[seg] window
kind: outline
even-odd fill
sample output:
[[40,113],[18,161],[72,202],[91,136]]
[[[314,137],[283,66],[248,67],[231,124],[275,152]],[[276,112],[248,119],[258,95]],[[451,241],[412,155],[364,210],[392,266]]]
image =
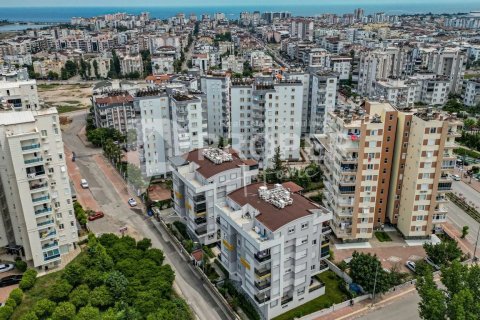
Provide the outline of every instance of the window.
[[62,223],[63,224],[59,224],[59,229],[62,230],[64,229],[64,224]]
[[436,133],[436,129],[438,128],[430,128],[430,134],[432,134]]
[[293,226],[294,227],[289,227],[288,232],[288,234],[291,234],[295,232],[295,227]]
[[301,229],[303,230],[307,228],[308,228],[308,223],[304,223],[301,225]]

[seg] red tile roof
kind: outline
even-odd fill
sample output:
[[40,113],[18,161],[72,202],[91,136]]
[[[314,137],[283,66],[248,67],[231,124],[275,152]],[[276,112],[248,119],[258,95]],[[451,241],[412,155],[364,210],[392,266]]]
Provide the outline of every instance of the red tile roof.
[[133,97],[130,95],[120,95],[116,96],[110,96],[98,98],[94,99],[97,104],[108,104],[106,105],[115,104],[120,104],[133,102]]
[[[238,204],[242,206],[249,204],[261,213],[255,218],[273,232],[274,231],[291,222],[298,219],[312,214],[311,209],[323,209],[320,206],[312,202],[308,199],[297,193],[291,193],[293,204],[280,209],[260,198],[258,192],[259,187],[265,185],[262,183],[257,183],[235,190],[227,196]],[[293,187],[294,183],[290,181],[289,186]],[[274,186],[268,185],[269,190]]]

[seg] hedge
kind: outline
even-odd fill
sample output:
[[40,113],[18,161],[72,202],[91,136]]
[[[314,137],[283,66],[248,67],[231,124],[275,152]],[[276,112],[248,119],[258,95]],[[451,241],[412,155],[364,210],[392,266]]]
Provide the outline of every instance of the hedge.
[[27,290],[33,287],[36,281],[37,273],[38,272],[34,269],[28,269],[23,275],[22,280],[21,280],[19,285],[20,289],[25,290]]

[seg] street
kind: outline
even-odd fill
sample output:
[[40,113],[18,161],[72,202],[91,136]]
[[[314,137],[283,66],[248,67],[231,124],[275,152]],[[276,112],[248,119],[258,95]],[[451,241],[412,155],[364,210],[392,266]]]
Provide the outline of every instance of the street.
[[[199,319],[228,319],[223,310],[205,287],[203,281],[197,277],[190,264],[178,254],[166,235],[162,235],[156,228],[153,221],[147,219],[140,209],[131,209],[126,202],[129,196],[128,192],[120,177],[104,163],[100,149],[94,149],[86,147],[77,135],[85,125],[85,111],[67,114],[74,120],[63,132],[63,138],[66,148],[76,153],[77,157],[75,164],[78,168],[81,176],[87,180],[90,186],[90,191],[100,210],[104,212],[107,219],[111,219],[117,226],[127,226],[128,230],[142,237],[151,238],[153,247],[164,250],[166,264],[170,264],[176,273],[175,283],[176,286]],[[78,189],[78,181],[74,181],[76,189]],[[111,232],[110,229],[103,232]]]
[[418,312],[418,303],[420,302],[420,298],[415,288],[413,291],[408,293],[400,298],[394,300],[394,302],[377,307],[374,311],[362,316],[353,318],[353,319],[370,320],[384,320],[386,317],[390,320],[420,320]]

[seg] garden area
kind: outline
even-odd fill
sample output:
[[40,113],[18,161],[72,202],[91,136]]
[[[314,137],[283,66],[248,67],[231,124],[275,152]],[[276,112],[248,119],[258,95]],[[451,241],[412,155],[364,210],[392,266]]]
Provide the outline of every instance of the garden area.
[[43,319],[60,320],[139,319],[194,319],[187,304],[173,292],[172,287],[175,275],[170,266],[163,264],[164,256],[162,251],[151,247],[151,242],[148,238],[138,241],[130,237],[118,237],[112,234],[105,234],[98,238],[90,234],[87,245],[82,253],[62,270],[37,278],[35,269],[27,270],[9,306],[0,308],[0,319],[39,320]]
[[383,231],[376,231],[374,234],[378,241],[383,242],[387,242],[392,241],[391,237],[385,232]]
[[325,294],[300,306],[274,318],[274,320],[290,320],[304,316],[342,302],[350,298],[348,295],[345,282],[332,271],[328,270],[317,275],[316,278],[325,285]]

